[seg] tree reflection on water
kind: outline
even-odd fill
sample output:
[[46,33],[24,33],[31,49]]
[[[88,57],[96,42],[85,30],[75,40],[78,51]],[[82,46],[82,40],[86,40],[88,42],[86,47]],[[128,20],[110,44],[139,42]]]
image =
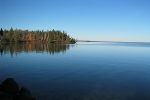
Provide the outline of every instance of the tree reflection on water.
[[12,55],[10,56],[16,55],[22,52],[26,52],[26,53],[30,52],[34,52],[38,53],[39,52],[41,53],[46,52],[52,54],[60,53],[64,53],[68,50],[69,50],[70,47],[73,47],[73,45],[67,44],[54,44],[50,43],[52,44],[42,43],[20,43],[22,44],[18,43],[16,44],[0,44],[0,51],[1,57],[3,54],[7,54],[9,53]]

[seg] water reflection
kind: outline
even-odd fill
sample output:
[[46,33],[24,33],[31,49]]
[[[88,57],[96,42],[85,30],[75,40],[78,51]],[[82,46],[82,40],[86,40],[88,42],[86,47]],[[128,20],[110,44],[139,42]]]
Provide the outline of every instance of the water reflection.
[[[56,54],[52,56],[48,53],[44,52],[51,52],[58,53],[69,49],[72,45],[62,45],[50,44],[46,46],[45,44],[21,44],[23,45],[17,44],[13,44],[14,46],[10,45],[6,45],[2,47],[1,52],[3,55],[0,59],[0,82],[9,77],[15,78],[20,85],[26,87],[30,89],[33,96],[39,100],[150,100],[150,60],[149,62],[150,56],[150,47],[140,46],[135,46],[115,45],[103,45],[99,44],[93,45],[85,45],[75,44],[75,47],[64,54]],[[14,56],[14,54],[20,52],[19,57],[11,57],[5,53],[12,51]],[[37,53],[37,52],[43,52],[45,54]],[[58,51],[56,47],[60,49]]]
[[28,53],[29,52],[37,52],[35,53],[41,52],[39,53],[47,52],[51,54],[59,53],[63,53],[67,51],[70,47],[73,47],[73,45],[65,44],[51,44],[35,43],[24,43],[20,44],[7,44],[3,45],[5,44],[0,44],[0,52],[1,56],[5,54],[6,54],[10,53],[13,57],[14,53],[16,55],[19,53],[24,52]]

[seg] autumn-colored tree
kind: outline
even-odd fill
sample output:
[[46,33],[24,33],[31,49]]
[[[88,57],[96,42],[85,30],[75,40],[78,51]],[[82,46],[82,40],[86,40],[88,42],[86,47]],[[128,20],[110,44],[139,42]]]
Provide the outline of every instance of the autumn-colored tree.
[[68,35],[64,31],[62,32],[58,30],[54,30],[53,28],[53,30],[45,31],[30,31],[26,30],[16,29],[11,28],[10,30],[5,30],[4,33],[2,29],[0,30],[0,34],[3,39],[0,41],[5,42],[39,42],[54,43],[75,43],[76,41],[76,40],[72,38]]

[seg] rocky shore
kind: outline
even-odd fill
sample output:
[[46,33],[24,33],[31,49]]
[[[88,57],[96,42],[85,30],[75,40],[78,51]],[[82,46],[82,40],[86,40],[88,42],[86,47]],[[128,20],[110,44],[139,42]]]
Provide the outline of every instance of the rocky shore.
[[7,79],[3,81],[0,85],[0,100],[36,100],[32,95],[30,91],[26,88],[24,87],[20,87],[17,83],[13,78],[7,78]]

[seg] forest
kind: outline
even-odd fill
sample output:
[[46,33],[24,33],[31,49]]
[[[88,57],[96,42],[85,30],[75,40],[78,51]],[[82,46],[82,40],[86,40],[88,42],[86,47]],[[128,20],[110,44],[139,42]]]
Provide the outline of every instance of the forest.
[[57,43],[72,44],[76,43],[76,40],[68,35],[66,32],[58,30],[54,30],[53,28],[53,30],[43,31],[44,30],[40,31],[40,30],[35,31],[23,30],[19,29],[15,29],[11,28],[10,30],[6,29],[3,30],[1,27],[0,34],[0,43],[14,43],[29,42],[33,42],[48,43]]

